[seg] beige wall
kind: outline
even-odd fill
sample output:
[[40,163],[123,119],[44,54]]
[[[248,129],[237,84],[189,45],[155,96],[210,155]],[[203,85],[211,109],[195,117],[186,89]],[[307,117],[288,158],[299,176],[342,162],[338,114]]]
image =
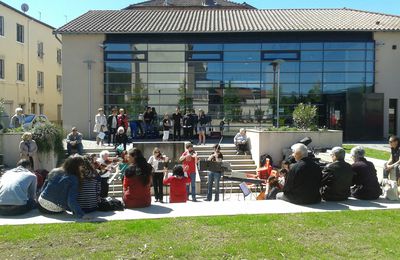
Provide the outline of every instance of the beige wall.
[[[62,104],[62,93],[56,90],[56,75],[62,75],[62,65],[57,63],[57,49],[61,49],[61,43],[56,39],[52,33],[53,29],[27,17],[7,7],[0,5],[0,15],[4,17],[4,36],[0,36],[0,58],[4,59],[5,67],[5,78],[0,80],[0,97],[4,98],[7,104],[6,108],[9,114],[14,114],[14,110],[21,104],[25,104],[25,113],[32,113],[31,108],[31,103],[36,103],[36,114],[39,114],[39,104],[44,104],[44,109],[43,113],[48,116],[51,121],[63,120],[57,117],[57,107]],[[16,23],[24,25],[24,43],[20,43],[16,41]],[[17,62],[25,65],[25,79],[23,82],[17,81]],[[44,88],[38,88],[37,86],[37,71],[44,71]],[[38,42],[43,42],[44,48],[44,54],[43,58],[39,58],[37,54],[37,46]]]
[[[98,108],[103,106],[104,102],[104,94],[103,73],[104,69],[103,56],[103,48],[101,47],[106,37],[102,34],[78,35],[71,35],[65,34],[63,37],[63,88],[69,90],[64,92],[63,99],[64,103],[63,114],[63,127],[69,131],[72,126],[76,126],[80,132],[84,135],[84,138],[89,138],[89,133],[93,136],[93,132],[88,130],[93,128],[93,121]],[[89,79],[89,72],[88,65],[83,61],[93,61],[91,73],[91,105],[89,110],[89,97],[88,93]]]
[[[376,55],[375,92],[380,93],[384,93],[384,135],[388,137],[388,121],[389,103],[389,99],[397,99],[398,114],[397,121],[397,135],[400,135],[400,119],[399,115],[400,97],[400,32],[378,32],[373,34],[376,42]],[[397,49],[393,50],[392,46],[397,44]]]

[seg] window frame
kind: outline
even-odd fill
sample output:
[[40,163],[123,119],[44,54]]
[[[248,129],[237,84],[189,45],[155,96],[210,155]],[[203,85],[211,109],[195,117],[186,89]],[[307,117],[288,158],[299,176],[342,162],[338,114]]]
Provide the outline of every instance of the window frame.
[[0,36],[4,36],[4,27],[5,29],[4,22],[4,16],[0,16]]
[[2,58],[0,58],[0,80],[4,80],[5,78],[5,60]]
[[57,91],[61,92],[62,90],[62,76],[60,75],[56,75],[56,87]]
[[[300,61],[300,53],[302,53],[298,50],[270,50],[266,51],[264,50],[262,51],[261,52],[261,61],[273,61],[279,59],[281,59],[287,61]],[[265,54],[268,54],[266,53],[271,54],[276,54],[280,53],[284,54],[288,53],[295,54],[296,56],[296,58],[272,58],[274,59],[265,58]]]
[[25,69],[24,64],[20,63],[17,63],[17,81],[24,82],[25,80]]
[[44,87],[44,72],[42,71],[37,71],[37,88],[43,89]]
[[17,22],[16,27],[16,41],[20,43],[24,43],[25,38],[24,35],[24,25],[18,24]]
[[[143,61],[147,62],[148,60],[148,52],[146,51],[105,51],[104,54],[104,60],[105,62],[112,61]],[[113,58],[108,58],[109,53],[110,54],[126,54],[137,55],[144,54],[144,58],[142,59],[131,59]]]
[[37,47],[37,56],[42,59],[43,59],[44,53],[44,43],[42,42],[38,42]]
[[60,64],[62,63],[62,50],[59,48],[57,48],[57,56],[56,54],[57,63]]
[[[225,53],[222,51],[186,51],[185,54],[185,60],[186,62],[191,61],[223,61],[224,59],[223,54]],[[190,55],[194,55],[192,54],[219,54],[219,58],[217,59],[197,59],[189,58]]]

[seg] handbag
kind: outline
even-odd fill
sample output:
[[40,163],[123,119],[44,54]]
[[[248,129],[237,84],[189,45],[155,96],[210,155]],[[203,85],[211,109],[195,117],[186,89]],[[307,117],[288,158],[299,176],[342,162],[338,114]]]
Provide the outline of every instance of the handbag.
[[124,146],[125,145],[121,144],[116,147],[116,150],[118,153],[122,153],[124,150]]
[[99,132],[97,136],[98,138],[103,140],[105,137],[105,133],[103,132]]

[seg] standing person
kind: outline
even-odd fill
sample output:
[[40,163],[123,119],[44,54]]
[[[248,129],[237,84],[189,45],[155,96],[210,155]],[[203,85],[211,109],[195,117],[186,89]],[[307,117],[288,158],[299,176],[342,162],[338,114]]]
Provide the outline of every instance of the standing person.
[[96,140],[97,145],[102,144],[100,145],[104,145],[104,141],[105,133],[106,132],[108,131],[107,126],[107,120],[103,110],[103,108],[99,108],[95,118],[94,132],[97,133]]
[[19,107],[15,109],[15,113],[11,118],[9,126],[9,128],[16,128],[23,127],[23,125],[25,122],[25,115],[23,113],[23,109]]
[[192,109],[191,113],[192,129],[192,137],[193,135],[193,131],[195,136],[199,135],[198,134],[198,130],[197,127],[199,120],[199,118],[194,109]]
[[[198,201],[196,199],[196,169],[197,159],[198,161],[197,153],[194,151],[193,146],[191,143],[187,143],[186,146],[186,150],[181,156],[179,159],[180,162],[182,162],[184,171],[188,174],[187,175],[191,180],[191,191],[192,201],[194,202]],[[187,192],[188,195],[189,193],[189,186],[186,186]]]
[[72,212],[78,218],[87,218],[81,208],[77,200],[79,190],[82,186],[82,173],[84,165],[84,159],[80,156],[75,156],[73,157],[68,157],[60,168],[53,169],[49,174],[43,190],[38,199],[38,208],[42,213],[53,214],[61,213],[67,210]]
[[126,208],[138,208],[147,207],[151,205],[151,195],[150,190],[151,182],[152,168],[150,164],[148,164],[141,151],[137,148],[133,148],[128,151],[128,159],[129,165],[125,172],[125,176],[123,182],[123,200]]
[[189,109],[183,117],[182,123],[184,139],[187,140],[192,141],[193,130],[192,127],[192,118]]
[[81,133],[79,133],[76,127],[72,127],[72,131],[68,134],[66,140],[67,144],[67,148],[68,156],[72,155],[72,149],[77,149],[78,154],[81,155],[83,154],[83,148],[82,139],[83,137]]
[[163,163],[168,161],[168,157],[167,157],[161,153],[160,149],[156,146],[153,151],[153,155],[148,159],[148,163],[153,167],[154,174],[153,179],[153,185],[156,203],[158,201],[162,203],[163,203],[163,170],[158,170],[159,168],[159,163]]
[[312,159],[308,157],[308,149],[304,144],[298,143],[291,147],[296,163],[291,166],[286,178],[285,183],[283,188],[283,192],[278,193],[276,196],[277,199],[281,199],[296,204],[310,204],[319,203],[321,200],[320,190],[322,173],[320,167]]
[[162,140],[164,141],[168,141],[169,137],[169,132],[171,125],[171,120],[170,122],[168,113],[165,113],[164,118],[162,122],[163,128],[163,136]]
[[174,142],[177,138],[180,142],[181,138],[181,125],[182,115],[178,106],[175,113],[173,113],[172,117],[173,123],[174,121],[173,130],[173,138]]
[[0,215],[7,216],[20,215],[25,213],[29,211],[34,208],[36,201],[37,178],[31,171],[31,164],[29,160],[23,159],[17,163],[17,167],[5,172],[3,176],[0,179]]
[[153,133],[155,130],[158,136],[158,130],[159,122],[158,115],[154,106],[153,108],[152,106],[151,111],[151,115],[152,119],[151,124],[151,132]]
[[352,158],[354,162],[351,167],[355,174],[353,181],[354,186],[351,189],[351,195],[357,199],[368,200],[373,200],[378,199],[382,192],[381,188],[378,181],[377,176],[376,170],[373,164],[365,159],[365,152],[363,148],[358,146],[352,148],[350,153]]
[[169,177],[167,172],[164,173],[164,179],[163,181],[164,185],[170,185],[170,202],[173,203],[177,203],[186,202],[188,196],[186,188],[187,184],[191,182],[190,178],[185,177],[183,167],[177,164],[174,168],[172,173],[173,175]]
[[152,120],[153,120],[153,114],[151,110],[151,107],[147,107],[146,110],[143,115],[145,127],[145,137],[149,137],[150,136]]
[[117,119],[118,117],[117,112],[117,108],[112,108],[112,113],[108,116],[107,120],[108,134],[108,143],[109,147],[111,143],[115,145],[115,137],[117,130],[118,121]]
[[[210,171],[208,174],[207,196],[207,201],[211,201],[212,199],[212,193],[213,183],[215,180],[215,196],[214,201],[219,201],[219,188],[222,171],[215,171],[217,172]],[[218,144],[214,145],[214,152],[210,155],[208,159],[209,161],[218,162],[222,162],[223,158],[223,155],[220,150],[220,146],[221,145]]]
[[119,111],[119,113],[117,117],[117,129],[122,126],[123,127],[125,132],[127,132],[128,126],[128,117],[125,113],[124,109],[122,108],[120,108]]
[[[125,151],[127,146],[128,138],[123,127],[119,127],[117,131],[117,135],[115,137],[116,141],[115,146],[116,150],[117,148],[120,144],[123,144],[124,149],[123,150]],[[120,152],[118,151],[117,151],[118,153]]]
[[199,132],[198,130],[199,140],[198,145],[202,145],[201,144],[205,145],[205,141],[206,137],[205,136],[206,130],[206,126],[208,121],[207,117],[205,113],[201,108],[199,111]]
[[331,151],[332,163],[325,166],[322,172],[321,189],[321,194],[322,198],[326,201],[338,201],[347,200],[350,195],[350,188],[352,184],[354,173],[351,167],[351,165],[344,161],[345,157],[345,150],[341,147],[334,147]]
[[26,159],[30,161],[31,162],[31,166],[33,170],[39,169],[39,165],[38,154],[37,155],[38,148],[36,143],[32,138],[32,133],[28,132],[25,132],[21,137],[22,140],[19,145],[20,157],[20,159]]
[[388,161],[385,163],[384,168],[384,178],[387,178],[394,181],[399,182],[400,174],[400,148],[399,139],[398,137],[393,135],[394,136],[390,136],[389,140],[389,144],[391,149],[391,155]]

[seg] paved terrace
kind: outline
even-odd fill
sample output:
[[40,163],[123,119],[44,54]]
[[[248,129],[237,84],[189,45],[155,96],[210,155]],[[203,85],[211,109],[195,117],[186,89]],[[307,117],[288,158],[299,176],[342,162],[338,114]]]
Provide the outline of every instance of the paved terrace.
[[[254,196],[248,197],[244,200],[243,195],[239,194],[226,194],[225,201],[213,202],[205,202],[205,201],[169,204],[153,203],[149,208],[135,209],[125,209],[124,211],[106,212],[96,212],[89,214],[93,219],[89,221],[97,222],[119,220],[148,219],[203,216],[239,215],[252,214],[280,214],[293,213],[316,212],[326,212],[348,210],[371,210],[400,209],[400,201],[390,201],[382,198],[372,201],[363,201],[352,198],[343,202],[322,202],[318,204],[303,206],[293,204],[283,201],[277,200],[259,201],[255,200]],[[57,223],[64,223],[77,221],[72,215],[66,213],[59,215],[46,216],[39,213],[38,210],[33,210],[27,214],[15,217],[5,218],[0,217],[0,225],[44,224]],[[382,179],[382,168],[384,161],[369,158],[375,165],[378,172],[378,178]],[[361,144],[365,147],[388,149],[387,144]],[[91,141],[84,141],[85,147],[91,149],[95,148],[104,149],[100,146],[97,146],[95,142]],[[330,158],[328,153],[321,153],[317,156],[324,159]],[[346,155],[346,161],[350,161],[349,155]]]

